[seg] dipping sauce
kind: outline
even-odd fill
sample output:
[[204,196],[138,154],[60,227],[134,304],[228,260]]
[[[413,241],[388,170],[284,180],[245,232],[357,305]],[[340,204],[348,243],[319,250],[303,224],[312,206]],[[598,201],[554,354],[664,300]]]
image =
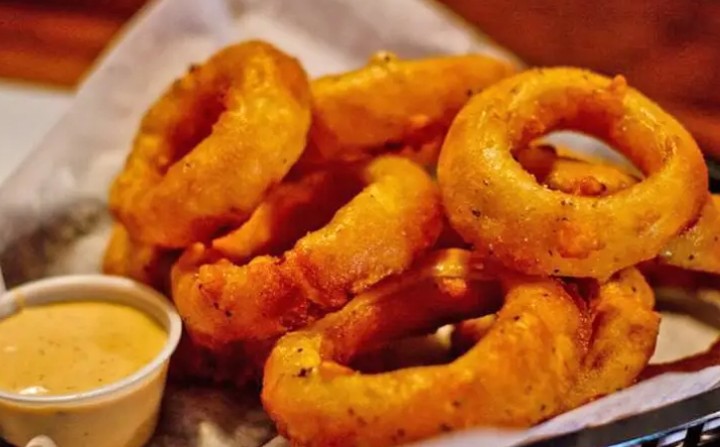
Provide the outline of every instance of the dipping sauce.
[[79,301],[27,307],[17,314],[0,321],[0,370],[0,390],[27,395],[54,395],[76,393],[91,390],[120,380],[134,373],[152,361],[162,350],[168,338],[167,332],[151,317],[139,310],[126,305],[100,301]]

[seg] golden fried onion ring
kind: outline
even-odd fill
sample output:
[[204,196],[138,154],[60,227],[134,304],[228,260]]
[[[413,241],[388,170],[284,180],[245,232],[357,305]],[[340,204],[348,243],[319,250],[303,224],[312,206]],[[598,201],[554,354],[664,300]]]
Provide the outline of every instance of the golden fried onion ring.
[[697,221],[691,226],[669,241],[659,255],[657,260],[661,263],[679,267],[690,270],[716,274],[720,274],[720,195],[713,194],[708,197]]
[[401,60],[389,53],[383,52],[375,55],[366,67],[343,74],[322,77],[312,82],[313,106],[313,120],[309,135],[309,145],[300,163],[321,164],[330,161],[356,161],[366,159],[383,152],[399,151],[408,145],[430,153],[423,155],[424,163],[434,159],[432,147],[440,145],[442,138],[455,115],[471,96],[497,81],[512,74],[515,70],[511,64],[488,56],[478,55],[466,55],[414,60]]
[[[478,250],[508,266],[527,273],[606,278],[616,271],[656,256],[666,243],[695,217],[704,203],[708,191],[707,171],[702,155],[693,139],[679,123],[640,93],[628,87],[622,77],[611,79],[580,69],[560,68],[530,70],[495,84],[473,98],[457,116],[446,138],[439,161],[438,176],[446,210],[455,229]],[[574,196],[544,188],[513,159],[512,152],[557,128],[570,128],[592,134],[611,143],[630,159],[647,177],[641,182],[614,194],[601,197]]]
[[177,81],[146,113],[124,169],[113,185],[110,197],[111,209],[136,240],[167,247],[184,247],[193,242],[208,240],[220,227],[243,222],[261,201],[269,188],[286,174],[303,151],[310,122],[310,92],[305,73],[298,62],[266,43],[250,42],[225,48],[203,65],[192,67],[189,73]]
[[[299,446],[356,445],[388,446],[420,439],[447,431],[476,426],[527,426],[558,413],[563,407],[563,398],[575,381],[586,346],[587,327],[581,303],[569,295],[558,280],[550,279],[532,279],[508,273],[503,280],[505,300],[496,323],[475,347],[448,365],[417,367],[370,375],[359,373],[345,366],[361,350],[465,316],[483,306],[483,296],[457,294],[451,299],[443,294],[402,291],[396,294],[395,283],[408,279],[407,275],[357,297],[341,310],[325,317],[312,326],[289,334],[280,339],[266,363],[262,397],[264,406],[277,425],[280,432]],[[427,283],[421,283],[425,290],[430,290]],[[408,408],[414,415],[408,418]]]
[[[628,268],[617,273],[604,285],[591,280],[580,283],[578,292],[590,301],[590,323],[592,330],[590,347],[582,362],[580,373],[576,382],[564,397],[564,411],[568,411],[593,400],[629,386],[634,383],[638,376],[644,369],[654,351],[659,328],[660,317],[653,309],[655,300],[653,292],[641,273],[635,268]],[[464,321],[455,326],[452,337],[455,352],[464,352],[477,343],[491,330],[497,316],[490,315]]]
[[212,248],[220,254],[236,263],[246,262],[258,255],[279,255],[290,248],[300,238],[309,232],[317,230],[330,220],[335,212],[362,189],[362,183],[346,167],[338,166],[332,169],[312,172],[297,180],[287,179],[273,189],[243,225],[224,236],[212,241]]
[[[602,163],[593,163],[583,160],[581,156],[563,147],[558,151],[550,145],[537,145],[518,151],[516,157],[520,164],[533,174],[538,182],[551,189],[575,195],[592,196],[602,196],[612,194],[638,183],[640,179],[614,165]],[[720,227],[720,195],[708,195],[706,201],[694,223],[670,239],[657,257],[659,263],[680,267],[689,270],[720,274],[720,236],[717,231]]]
[[606,283],[593,287],[589,294],[591,305],[591,324],[593,329],[589,351],[583,361],[581,374],[577,382],[566,396],[566,410],[573,409],[588,402],[632,385],[646,366],[654,351],[659,329],[660,317],[653,309],[655,302],[654,293],[640,272],[635,268],[628,268],[617,273]]
[[440,230],[441,218],[438,193],[430,177],[416,164],[398,157],[380,157],[367,164],[360,172],[366,187],[346,205],[340,209],[326,226],[305,236],[280,257],[260,256],[239,267],[227,259],[212,260],[217,254],[198,243],[188,249],[174,267],[172,277],[174,299],[189,331],[198,342],[211,347],[239,341],[272,338],[308,323],[321,315],[344,305],[353,295],[363,291],[383,278],[406,270],[418,255],[433,244]]

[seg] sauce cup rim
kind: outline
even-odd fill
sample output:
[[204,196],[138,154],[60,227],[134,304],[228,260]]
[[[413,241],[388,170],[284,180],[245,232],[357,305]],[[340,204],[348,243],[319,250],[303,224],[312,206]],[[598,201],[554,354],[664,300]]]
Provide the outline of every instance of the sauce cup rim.
[[[53,404],[74,404],[109,396],[128,389],[140,383],[165,364],[177,347],[182,333],[182,322],[177,312],[164,295],[149,287],[124,277],[100,274],[78,274],[53,277],[31,281],[0,294],[0,306],[11,300],[22,308],[37,305],[26,301],[25,295],[30,293],[51,295],[61,289],[67,290],[80,287],[85,288],[96,287],[100,290],[110,288],[125,294],[128,298],[123,304],[133,307],[155,319],[149,312],[134,304],[143,301],[154,307],[164,314],[168,323],[162,327],[167,333],[167,339],[160,352],[147,364],[127,377],[100,387],[77,393],[37,396],[26,395],[0,390],[0,400],[10,401],[15,403],[40,405]],[[90,301],[98,301],[117,302],[99,294],[97,298],[87,299],[54,299],[52,303]],[[9,316],[4,318],[0,315],[0,322]]]

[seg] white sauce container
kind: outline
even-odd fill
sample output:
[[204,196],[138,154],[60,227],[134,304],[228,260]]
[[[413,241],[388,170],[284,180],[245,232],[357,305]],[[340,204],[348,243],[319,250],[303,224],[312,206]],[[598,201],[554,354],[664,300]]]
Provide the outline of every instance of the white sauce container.
[[13,314],[22,308],[44,304],[87,300],[112,302],[134,307],[153,318],[166,330],[168,337],[164,347],[152,361],[133,374],[121,380],[99,388],[75,394],[43,396],[29,396],[0,391],[0,437],[13,444],[23,446],[36,436],[46,435],[60,447],[92,446],[97,447],[138,447],[147,443],[156,426],[164,389],[169,358],[176,348],[181,336],[182,326],[180,318],[166,298],[153,289],[124,278],[102,275],[74,275],[40,280],[23,285],[0,296],[0,320]]

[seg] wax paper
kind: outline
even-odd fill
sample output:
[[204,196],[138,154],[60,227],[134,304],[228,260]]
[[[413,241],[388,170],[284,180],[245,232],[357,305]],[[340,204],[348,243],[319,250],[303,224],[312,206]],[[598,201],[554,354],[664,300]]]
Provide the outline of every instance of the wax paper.
[[[8,287],[44,276],[97,271],[111,221],[106,210],[107,190],[112,179],[121,167],[143,111],[173,79],[184,72],[191,63],[206,59],[213,51],[229,43],[252,38],[266,39],[300,59],[312,76],[359,67],[377,50],[390,50],[407,57],[479,51],[517,60],[435,4],[425,0],[165,0],[151,3],[128,27],[78,90],[73,105],[24,164],[0,187],[0,262]],[[152,446],[248,447],[285,445],[259,404],[256,390],[239,391],[231,389],[172,385],[168,390],[162,418]],[[508,432],[480,429],[427,441],[422,445],[473,446],[481,445],[506,446],[613,420],[618,417],[651,409],[707,390],[720,380],[720,368],[711,368],[695,374],[662,376],[615,394],[526,431]],[[696,352],[708,345],[717,328],[689,317],[673,316],[664,319],[657,358],[666,359]],[[587,146],[592,152],[597,149],[592,142]]]

